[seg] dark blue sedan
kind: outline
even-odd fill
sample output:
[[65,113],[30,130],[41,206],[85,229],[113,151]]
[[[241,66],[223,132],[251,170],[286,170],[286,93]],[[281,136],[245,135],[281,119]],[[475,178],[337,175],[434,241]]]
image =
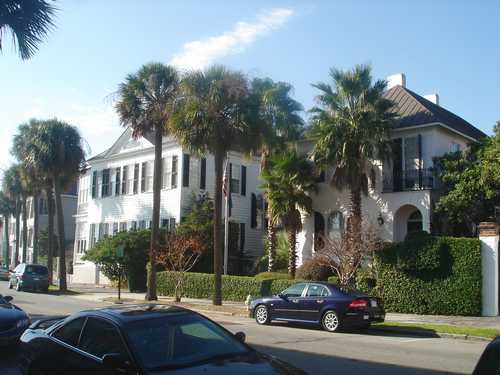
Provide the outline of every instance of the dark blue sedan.
[[4,296],[0,295],[0,347],[12,344],[17,344],[22,333],[27,329],[30,324],[30,319],[26,313],[18,307],[11,303],[13,297],[9,296]]
[[255,318],[258,324],[269,324],[272,320],[281,321],[311,323],[320,324],[326,331],[335,332],[343,328],[352,327],[367,328],[371,322],[383,322],[385,318],[385,313],[381,299],[374,297],[370,297],[365,294],[353,289],[341,287],[332,284],[321,282],[305,282],[292,285],[277,296],[260,298],[252,301],[249,307],[251,316]]

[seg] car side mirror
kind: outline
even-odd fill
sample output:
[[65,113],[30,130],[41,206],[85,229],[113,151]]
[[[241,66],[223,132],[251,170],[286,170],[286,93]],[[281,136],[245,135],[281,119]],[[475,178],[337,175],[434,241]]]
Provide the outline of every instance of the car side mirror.
[[240,331],[240,332],[235,333],[234,335],[238,341],[242,342],[240,343],[245,343],[246,337],[245,333]]
[[11,302],[13,299],[13,297],[11,296],[4,296],[3,299],[7,302]]
[[102,362],[104,367],[109,369],[122,370],[130,370],[131,366],[130,362],[125,359],[121,354],[117,353],[108,353],[110,354],[105,354],[102,359]]
[[282,299],[286,299],[285,300],[287,299],[287,295],[285,294],[280,293],[279,295],[278,293],[278,297]]

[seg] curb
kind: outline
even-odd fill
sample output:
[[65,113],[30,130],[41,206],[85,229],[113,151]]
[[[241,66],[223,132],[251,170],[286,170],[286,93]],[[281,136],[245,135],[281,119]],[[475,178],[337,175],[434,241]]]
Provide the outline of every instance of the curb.
[[413,330],[413,329],[383,327],[371,326],[370,330],[385,332],[405,334],[431,338],[443,338],[464,340],[473,341],[486,342],[490,342],[492,339],[488,338],[476,336],[472,336],[463,334],[456,334],[433,332],[429,332],[421,331],[417,329]]

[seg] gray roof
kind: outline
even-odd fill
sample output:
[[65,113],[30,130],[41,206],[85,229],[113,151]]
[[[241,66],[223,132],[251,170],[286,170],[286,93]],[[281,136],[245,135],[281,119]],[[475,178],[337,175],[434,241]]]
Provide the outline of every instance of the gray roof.
[[465,120],[442,107],[437,105],[412,91],[402,86],[395,86],[387,91],[384,95],[387,99],[392,100],[395,104],[395,109],[400,117],[395,128],[405,128],[432,123],[440,123],[445,125],[458,132],[477,140],[487,136],[487,135]]

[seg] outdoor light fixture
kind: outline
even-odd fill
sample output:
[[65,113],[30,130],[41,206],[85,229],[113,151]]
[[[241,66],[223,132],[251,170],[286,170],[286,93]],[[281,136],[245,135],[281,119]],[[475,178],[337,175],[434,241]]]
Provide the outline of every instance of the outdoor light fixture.
[[377,221],[380,226],[382,226],[384,223],[384,219],[381,212],[379,212],[379,214],[377,218]]

